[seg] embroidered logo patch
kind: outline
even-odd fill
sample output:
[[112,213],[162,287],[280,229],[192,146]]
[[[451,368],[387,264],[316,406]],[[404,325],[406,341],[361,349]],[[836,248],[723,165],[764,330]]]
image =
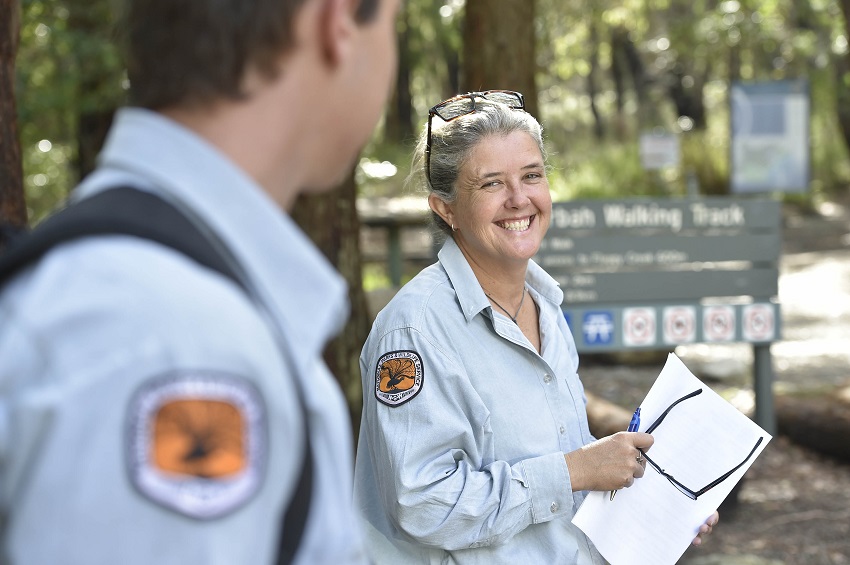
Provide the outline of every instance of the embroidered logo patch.
[[149,381],[137,391],[129,406],[127,459],[131,481],[140,493],[157,503],[190,517],[200,519],[212,519],[228,514],[250,499],[262,482],[267,451],[267,429],[264,403],[259,393],[252,384],[245,380],[219,375],[185,373]]
[[395,407],[409,401],[420,392],[423,384],[424,375],[422,362],[420,357],[415,351],[394,351],[384,355],[378,360],[375,377],[375,394],[377,399],[384,404]]

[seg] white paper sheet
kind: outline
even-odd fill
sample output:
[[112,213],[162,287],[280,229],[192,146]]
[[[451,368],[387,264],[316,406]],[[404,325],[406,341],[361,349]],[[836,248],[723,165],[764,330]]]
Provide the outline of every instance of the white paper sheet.
[[696,378],[675,354],[670,354],[663,369],[641,405],[641,422],[639,431],[644,431],[676,400],[700,388],[702,393],[675,406],[652,434],[655,442],[647,454],[664,470],[692,490],[698,491],[742,462],[760,437],[764,438],[750,459],[727,479],[695,500],[687,497],[648,464],[643,478],[636,480],[632,487],[620,490],[612,502],[608,492],[591,492],[572,520],[583,531],[612,565],[663,565],[676,563],[697,534],[698,529],[718,507],[773,437]]

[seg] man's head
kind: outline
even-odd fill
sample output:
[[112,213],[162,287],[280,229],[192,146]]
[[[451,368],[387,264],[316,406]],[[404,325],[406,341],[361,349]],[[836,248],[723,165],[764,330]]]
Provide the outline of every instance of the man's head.
[[285,209],[289,209],[299,193],[321,191],[336,185],[345,177],[377,124],[389,94],[397,63],[395,21],[401,0],[124,0],[130,4],[126,13],[127,63],[131,87],[131,103],[163,113],[204,137],[257,181]]
[[[244,80],[248,71],[254,70],[267,79],[274,79],[280,71],[280,58],[295,45],[294,21],[299,11],[310,0],[127,0],[124,18],[125,46],[132,104],[155,110],[171,107],[209,103],[219,99],[238,100],[246,96]],[[376,17],[381,0],[360,0],[354,16],[359,23],[367,24]]]

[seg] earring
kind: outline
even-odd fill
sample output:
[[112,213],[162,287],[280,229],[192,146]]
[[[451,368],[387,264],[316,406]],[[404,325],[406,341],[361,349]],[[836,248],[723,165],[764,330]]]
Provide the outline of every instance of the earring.
[[452,222],[451,226],[452,232],[457,231],[457,230]]

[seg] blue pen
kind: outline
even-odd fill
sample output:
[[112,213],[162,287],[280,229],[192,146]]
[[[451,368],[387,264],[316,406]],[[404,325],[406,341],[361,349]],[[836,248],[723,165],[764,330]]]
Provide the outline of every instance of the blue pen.
[[640,406],[635,411],[632,417],[627,431],[630,432],[637,432],[639,428],[640,424]]
[[[627,431],[630,432],[637,432],[639,428],[640,424],[640,406],[635,411],[632,417],[629,425]],[[617,491],[615,490],[610,492],[610,500],[613,501]]]

